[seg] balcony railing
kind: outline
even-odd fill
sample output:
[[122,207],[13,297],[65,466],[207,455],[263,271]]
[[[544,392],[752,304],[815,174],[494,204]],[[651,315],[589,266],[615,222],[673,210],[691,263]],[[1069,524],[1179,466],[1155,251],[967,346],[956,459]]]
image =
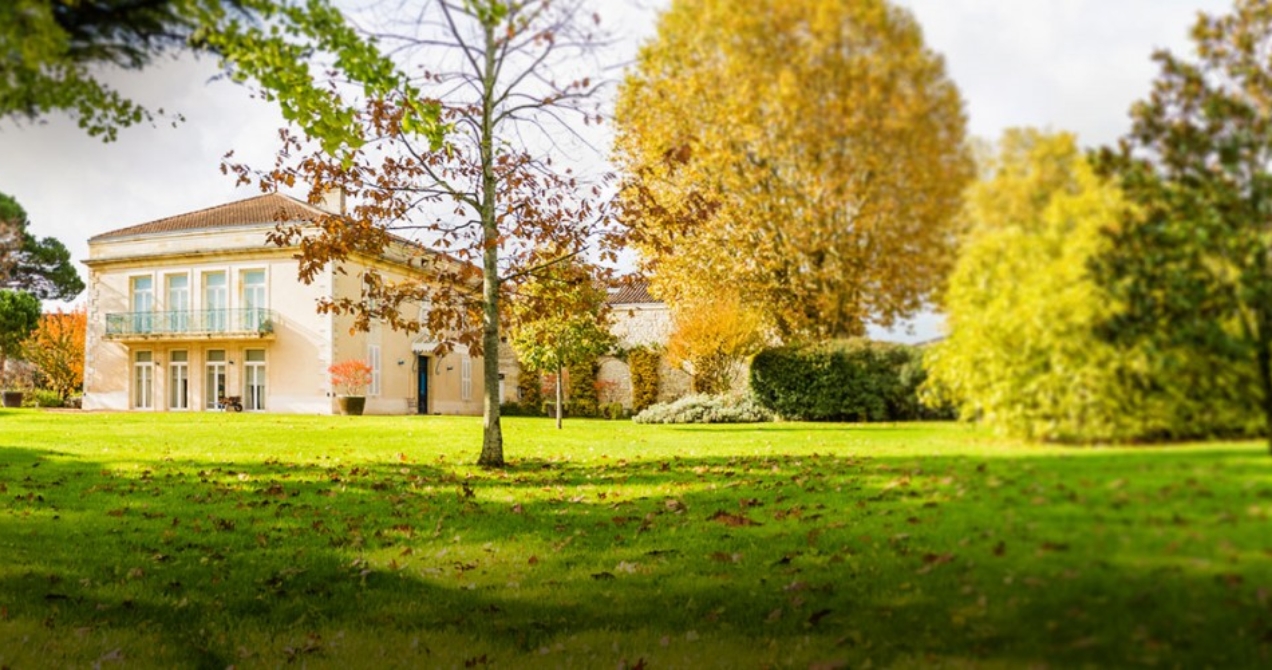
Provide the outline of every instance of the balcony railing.
[[198,336],[265,336],[273,333],[278,318],[272,310],[260,309],[215,309],[217,310],[152,312],[112,313],[106,315],[106,336],[112,338]]

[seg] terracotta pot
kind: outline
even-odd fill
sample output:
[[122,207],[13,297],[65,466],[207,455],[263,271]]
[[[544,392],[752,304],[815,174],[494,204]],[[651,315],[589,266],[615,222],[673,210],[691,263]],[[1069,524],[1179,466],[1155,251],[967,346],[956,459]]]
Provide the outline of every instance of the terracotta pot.
[[24,397],[24,391],[4,391],[2,395],[3,397],[3,406],[10,408],[21,408]]
[[366,398],[361,396],[342,396],[338,398],[338,402],[341,414],[345,415],[360,416],[364,413]]

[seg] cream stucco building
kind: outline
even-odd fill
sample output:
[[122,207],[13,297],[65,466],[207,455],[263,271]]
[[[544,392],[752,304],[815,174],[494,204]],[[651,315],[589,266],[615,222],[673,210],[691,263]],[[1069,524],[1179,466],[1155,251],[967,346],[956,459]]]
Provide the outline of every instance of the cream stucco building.
[[239,396],[246,411],[329,414],[337,408],[327,369],[332,363],[349,359],[364,359],[373,367],[373,382],[367,393],[366,414],[481,414],[482,405],[481,359],[467,355],[461,347],[442,356],[428,336],[412,335],[374,324],[369,332],[351,332],[352,317],[317,313],[320,298],[359,298],[362,269],[373,267],[391,281],[428,281],[419,258],[430,254],[441,262],[452,262],[417,246],[398,240],[380,258],[362,257],[345,264],[345,274],[327,268],[307,284],[297,280],[296,248],[279,248],[266,238],[279,221],[310,223],[335,209],[319,208],[283,195],[270,194],[105,233],[89,240],[88,324],[84,408],[92,409],[155,411],[216,411],[221,396]]

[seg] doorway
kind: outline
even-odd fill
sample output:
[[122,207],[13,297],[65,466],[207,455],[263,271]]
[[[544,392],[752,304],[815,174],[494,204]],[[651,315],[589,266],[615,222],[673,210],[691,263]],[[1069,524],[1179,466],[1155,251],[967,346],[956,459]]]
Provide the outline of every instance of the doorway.
[[430,358],[425,356],[418,356],[417,361],[417,415],[428,415],[428,382]]

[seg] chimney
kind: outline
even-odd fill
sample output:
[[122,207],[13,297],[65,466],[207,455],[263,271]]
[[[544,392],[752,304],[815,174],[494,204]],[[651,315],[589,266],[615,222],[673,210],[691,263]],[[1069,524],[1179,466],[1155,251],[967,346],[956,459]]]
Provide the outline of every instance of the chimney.
[[331,214],[343,216],[347,213],[346,208],[346,193],[343,187],[337,187],[326,190],[323,194],[322,199],[318,207]]

